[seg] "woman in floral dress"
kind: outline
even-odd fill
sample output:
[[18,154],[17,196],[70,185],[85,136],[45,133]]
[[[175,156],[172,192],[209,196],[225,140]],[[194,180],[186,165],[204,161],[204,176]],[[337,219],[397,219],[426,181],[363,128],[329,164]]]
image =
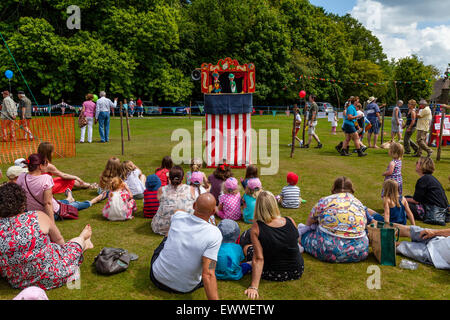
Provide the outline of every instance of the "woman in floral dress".
[[91,240],[92,230],[88,224],[78,237],[73,239],[66,243],[57,227],[45,213],[38,211],[24,212],[26,207],[26,194],[18,184],[8,183],[0,186],[0,266],[1,276],[7,279],[11,286],[16,289],[22,289],[32,286],[37,286],[43,289],[47,290],[63,286],[67,282],[75,280],[79,277],[79,267],[83,260],[83,251],[93,248]]
[[193,205],[195,201],[195,197],[194,190],[187,185],[182,183],[184,175],[183,168],[176,166],[170,170],[169,177],[169,185],[160,188],[157,195],[160,205],[156,214],[152,220],[152,231],[158,234],[166,235],[169,230],[172,216],[176,211],[181,210],[193,214],[194,212]]

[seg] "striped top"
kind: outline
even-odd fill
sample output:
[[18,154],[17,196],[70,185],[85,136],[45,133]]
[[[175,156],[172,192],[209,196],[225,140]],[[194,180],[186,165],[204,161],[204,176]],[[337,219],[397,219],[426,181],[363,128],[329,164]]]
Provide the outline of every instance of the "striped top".
[[294,185],[290,185],[283,187],[283,188],[280,195],[281,195],[282,199],[282,207],[287,208],[299,208],[300,204],[300,196],[301,196],[300,192],[300,188]]
[[145,218],[153,218],[157,211],[159,207],[159,202],[157,198],[157,196],[158,190],[152,191],[145,190],[144,193],[144,206],[143,213]]

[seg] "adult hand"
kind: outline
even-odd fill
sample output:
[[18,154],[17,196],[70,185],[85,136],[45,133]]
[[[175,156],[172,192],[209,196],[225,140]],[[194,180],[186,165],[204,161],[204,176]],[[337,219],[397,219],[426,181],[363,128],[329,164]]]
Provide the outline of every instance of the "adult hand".
[[118,100],[117,96],[114,100],[114,101],[118,101]]
[[251,288],[247,288],[249,289],[245,290],[245,293],[248,297],[249,298],[253,300],[257,299],[258,297],[259,299],[259,295],[258,290]]
[[420,234],[420,237],[425,240],[428,239],[430,239],[436,237],[436,232],[435,230],[425,229],[427,230],[423,230]]
[[95,126],[97,124],[98,120],[96,118],[94,121]]

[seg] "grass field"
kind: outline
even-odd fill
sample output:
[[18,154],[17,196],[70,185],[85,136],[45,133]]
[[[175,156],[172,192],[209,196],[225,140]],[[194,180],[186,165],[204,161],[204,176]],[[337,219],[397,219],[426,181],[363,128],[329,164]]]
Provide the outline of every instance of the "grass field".
[[[207,299],[203,289],[187,295],[173,295],[158,290],[149,280],[149,263],[153,252],[163,238],[151,232],[150,220],[144,219],[142,213],[142,201],[138,201],[138,211],[133,220],[125,222],[108,222],[101,216],[102,203],[80,213],[80,220],[56,223],[67,241],[78,234],[88,222],[93,228],[93,241],[95,248],[85,253],[85,259],[81,269],[81,290],[71,290],[64,287],[47,292],[50,299],[140,299],[145,300],[168,299]],[[281,209],[283,215],[291,215],[297,224],[305,221],[311,208],[321,197],[329,195],[332,183],[336,177],[343,175],[350,177],[356,188],[356,197],[372,209],[382,212],[381,189],[384,178],[381,176],[390,160],[386,150],[368,150],[369,156],[364,158],[339,156],[333,147],[342,139],[342,134],[332,136],[329,123],[325,120],[319,121],[318,132],[324,145],[323,149],[296,149],[294,159],[290,158],[289,138],[292,119],[285,116],[253,116],[252,125],[255,129],[280,129],[280,167],[277,175],[260,177],[264,188],[278,194],[284,185],[287,172],[293,171],[299,174],[302,197],[308,201],[298,210]],[[421,264],[415,271],[392,267],[381,266],[381,290],[369,290],[366,285],[368,266],[378,264],[372,254],[367,261],[354,264],[330,264],[321,262],[304,253],[305,271],[300,280],[283,283],[273,283],[262,280],[259,291],[262,299],[286,300],[307,299],[317,300],[332,299],[450,299],[450,272]],[[120,124],[116,118],[111,121],[111,143],[77,144],[77,158],[57,159],[52,162],[61,170],[76,175],[89,182],[96,182],[108,158],[114,155],[123,160],[131,160],[147,174],[151,174],[160,164],[162,157],[171,154],[171,150],[179,142],[170,142],[172,131],[177,128],[184,128],[193,132],[195,120],[204,122],[204,118],[188,118],[152,119],[131,119],[132,130],[131,135],[132,141],[125,144],[125,155],[121,157]],[[121,247],[138,254],[140,258],[132,263],[126,272],[112,276],[102,276],[97,274],[92,264],[95,257],[103,247]],[[244,291],[250,284],[251,274],[238,281],[218,281],[220,299],[245,299]],[[415,171],[415,159],[407,155],[403,161],[404,194],[412,194],[418,177]],[[445,147],[442,154],[442,161],[436,164],[435,175],[443,185],[449,198],[450,147]],[[12,289],[3,278],[0,282],[0,299],[11,299],[20,291]],[[87,200],[96,196],[94,191],[76,190],[73,196],[78,200]],[[244,177],[244,170],[234,170],[235,177]],[[94,141],[99,142],[98,125],[94,130]],[[251,226],[240,222],[241,232]],[[2,171],[6,171],[8,165],[1,165]],[[384,127],[391,129],[389,120]],[[204,169],[208,175],[212,169]],[[403,257],[397,256],[398,264]]]

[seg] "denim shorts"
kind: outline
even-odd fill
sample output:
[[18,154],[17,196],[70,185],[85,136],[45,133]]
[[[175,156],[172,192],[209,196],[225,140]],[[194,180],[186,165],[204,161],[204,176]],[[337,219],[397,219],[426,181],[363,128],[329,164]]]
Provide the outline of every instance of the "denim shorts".
[[344,132],[344,133],[348,134],[352,134],[356,132],[357,132],[356,127],[353,125],[351,125],[344,123],[343,128],[342,128]]

